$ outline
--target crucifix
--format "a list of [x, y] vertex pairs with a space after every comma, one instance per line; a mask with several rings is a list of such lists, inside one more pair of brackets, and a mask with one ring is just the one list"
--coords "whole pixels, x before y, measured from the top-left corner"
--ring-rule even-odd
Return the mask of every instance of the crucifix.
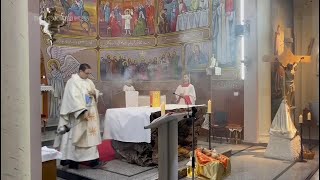
[[287, 102], [290, 107], [294, 107], [295, 103], [294, 102], [294, 93], [295, 89], [294, 84], [294, 77], [296, 69], [296, 66], [300, 63], [309, 63], [311, 60], [311, 56], [296, 56], [287, 48], [285, 46], [283, 52], [279, 55], [266, 55], [263, 57], [263, 61], [266, 62], [277, 63], [279, 68], [281, 68], [276, 71], [278, 77], [276, 77], [276, 82], [275, 88], [279, 90], [282, 89], [283, 97]]

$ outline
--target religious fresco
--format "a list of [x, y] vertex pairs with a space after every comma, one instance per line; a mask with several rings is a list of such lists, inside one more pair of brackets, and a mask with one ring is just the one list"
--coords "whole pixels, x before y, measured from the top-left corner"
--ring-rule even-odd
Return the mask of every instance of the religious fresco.
[[212, 3], [213, 3], [212, 8], [213, 13], [212, 20], [212, 51], [219, 63], [219, 66], [223, 68], [235, 68], [238, 64], [239, 59], [238, 54], [238, 49], [237, 45], [239, 40], [237, 39], [236, 30], [236, 22], [235, 11], [234, 0], [213, 0]]
[[59, 14], [63, 13], [66, 17], [67, 18], [67, 22], [66, 26], [62, 27], [59, 33], [60, 35], [75, 36], [89, 36], [96, 37], [97, 33], [97, 6], [96, 1], [98, 0], [60, 0], [58, 1], [54, 1], [57, 12]]
[[209, 26], [209, 0], [159, 0], [158, 5], [158, 9], [157, 28], [159, 34], [163, 34], [172, 32], [183, 31], [196, 28], [207, 27]]
[[98, 6], [99, 14], [99, 28], [101, 37], [134, 37], [152, 35], [155, 33], [155, 24], [154, 20], [155, 14], [155, 0], [99, 0]]
[[95, 49], [91, 49], [71, 47], [54, 46], [50, 46], [46, 49], [47, 51], [47, 56], [50, 56], [46, 62], [46, 70], [49, 81], [53, 79], [58, 79], [65, 82], [70, 78], [72, 74], [77, 73], [81, 63], [88, 63], [92, 69], [92, 74], [88, 77], [93, 80], [97, 80], [97, 52]]
[[181, 56], [182, 54], [182, 47], [178, 46], [174, 46], [170, 47], [163, 47], [155, 49], [135, 50], [118, 51], [100, 50], [100, 80], [104, 81], [113, 80], [119, 80], [134, 79], [140, 81], [149, 81], [156, 80], [154, 81], [173, 80], [179, 80], [183, 69], [183, 65]]
[[209, 59], [210, 59], [212, 55], [211, 50], [211, 42], [209, 41], [204, 41], [206, 42], [202, 42], [186, 44], [185, 49], [185, 65], [186, 71], [205, 71], [206, 67], [210, 66], [209, 65]]

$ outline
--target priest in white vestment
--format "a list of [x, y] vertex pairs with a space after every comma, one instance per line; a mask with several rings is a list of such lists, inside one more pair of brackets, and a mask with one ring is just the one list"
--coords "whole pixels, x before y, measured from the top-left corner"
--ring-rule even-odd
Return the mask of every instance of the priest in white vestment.
[[82, 162], [89, 161], [90, 162], [89, 166], [95, 167], [96, 166], [101, 165], [99, 161], [99, 153], [97, 147], [101, 142], [100, 126], [99, 117], [97, 109], [97, 101], [99, 92], [95, 87], [94, 83], [88, 78], [91, 73], [91, 67], [87, 64], [80, 64], [79, 71], [77, 74], [73, 74], [66, 84], [61, 106], [59, 123], [58, 126], [58, 130], [63, 126], [69, 127], [70, 131], [62, 135], [57, 135], [54, 143], [54, 147], [59, 149], [62, 154], [62, 158], [61, 165], [69, 165], [69, 168], [78, 169], [79, 163]]
[[176, 96], [176, 100], [177, 104], [195, 105], [196, 97], [196, 95], [194, 87], [190, 82], [189, 76], [186, 73], [183, 77], [183, 83], [177, 87], [176, 91], [175, 92]]

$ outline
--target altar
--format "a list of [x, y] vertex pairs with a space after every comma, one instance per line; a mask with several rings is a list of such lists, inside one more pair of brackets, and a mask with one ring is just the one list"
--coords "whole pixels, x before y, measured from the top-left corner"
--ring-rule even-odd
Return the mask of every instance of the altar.
[[[152, 121], [160, 116], [160, 107], [152, 107], [145, 106], [141, 107], [115, 108], [107, 109], [104, 122], [104, 128], [103, 139], [108, 140], [112, 140], [112, 144], [117, 154], [129, 162], [143, 166], [148, 166], [157, 164], [158, 159], [157, 148], [157, 140], [158, 138], [157, 129], [144, 129], [145, 126], [149, 125]], [[195, 145], [197, 142], [197, 137], [201, 124], [204, 120], [203, 116], [206, 111], [206, 105], [190, 105], [166, 104], [166, 113], [171, 112], [182, 112], [188, 109], [193, 109], [190, 115], [193, 113], [196, 118], [195, 125]], [[187, 118], [178, 122], [178, 145], [186, 151], [191, 149], [192, 136], [191, 123]], [[187, 151], [185, 155], [189, 156]]]

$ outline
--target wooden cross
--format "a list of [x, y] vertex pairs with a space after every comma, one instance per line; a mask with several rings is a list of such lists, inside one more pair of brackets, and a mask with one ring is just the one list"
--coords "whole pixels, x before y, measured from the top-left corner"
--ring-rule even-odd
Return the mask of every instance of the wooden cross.
[[310, 63], [311, 61], [311, 56], [297, 56], [292, 53], [289, 49], [285, 47], [283, 53], [279, 55], [265, 55], [262, 60], [265, 62], [277, 62], [279, 61], [285, 68], [289, 63], [291, 64], [300, 62], [305, 63]]

